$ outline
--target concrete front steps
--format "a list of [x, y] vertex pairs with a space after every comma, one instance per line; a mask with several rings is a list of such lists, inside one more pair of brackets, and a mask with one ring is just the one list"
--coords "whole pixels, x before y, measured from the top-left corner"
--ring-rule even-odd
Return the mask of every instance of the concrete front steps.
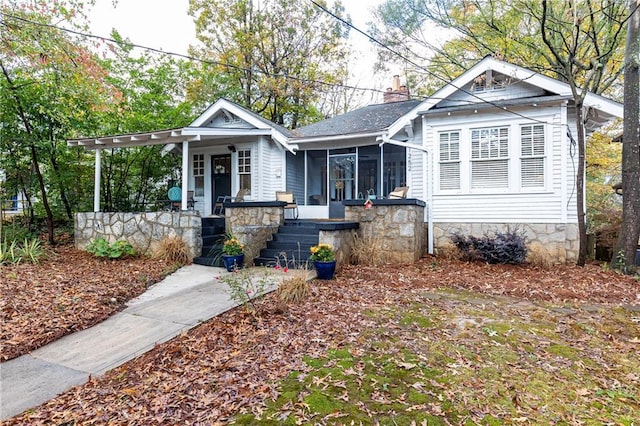
[[224, 267], [221, 255], [222, 251], [222, 247], [225, 237], [225, 217], [202, 217], [202, 237], [203, 243], [201, 256], [194, 258], [193, 263], [206, 266]]
[[319, 240], [319, 231], [317, 222], [307, 220], [285, 220], [284, 224], [280, 226], [277, 233], [273, 234], [272, 240], [267, 242], [267, 247], [261, 250], [259, 256], [253, 259], [256, 266], [267, 266], [272, 267], [279, 263], [282, 267], [286, 266], [290, 268], [306, 268], [309, 261], [311, 247], [318, 244]]

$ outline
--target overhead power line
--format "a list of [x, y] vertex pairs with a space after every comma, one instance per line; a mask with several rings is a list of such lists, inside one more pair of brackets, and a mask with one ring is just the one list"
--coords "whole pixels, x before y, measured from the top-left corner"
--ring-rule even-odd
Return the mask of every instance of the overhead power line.
[[164, 55], [181, 58], [205, 64], [230, 68], [241, 71], [249, 71], [269, 77], [281, 78], [309, 84], [314, 84], [323, 86], [379, 93], [385, 93], [384, 90], [369, 88], [365, 88], [347, 84], [329, 82], [313, 79], [307, 79], [286, 74], [276, 73], [271, 73], [257, 69], [250, 69], [237, 65], [211, 60], [200, 58], [193, 56], [142, 45], [128, 41], [119, 41], [113, 38], [101, 36], [71, 29], [56, 25], [38, 22], [8, 13], [4, 13], [4, 16], [13, 19], [30, 24], [54, 29], [76, 35], [88, 38], [96, 39], [115, 44], [139, 49]]
[[360, 29], [341, 17], [335, 14], [314, 0], [308, 0], [315, 6], [350, 28], [361, 34], [367, 38], [372, 42], [378, 45], [404, 61], [423, 71], [432, 77], [443, 82], [447, 87], [447, 85], [470, 96], [479, 100], [484, 104], [490, 105], [500, 110], [534, 122], [562, 127], [567, 126], [537, 119], [507, 108], [489, 100], [487, 100], [466, 89], [456, 86], [453, 82], [438, 75], [422, 65], [417, 63], [409, 58], [380, 41], [370, 34]]

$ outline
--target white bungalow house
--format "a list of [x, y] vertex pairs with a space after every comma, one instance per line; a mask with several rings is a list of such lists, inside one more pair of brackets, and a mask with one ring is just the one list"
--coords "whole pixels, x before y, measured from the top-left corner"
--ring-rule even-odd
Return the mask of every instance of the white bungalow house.
[[[246, 193], [245, 201], [274, 201], [276, 191], [292, 191], [296, 199], [300, 218], [333, 219], [344, 217], [344, 201], [372, 197], [374, 205], [397, 187], [409, 186], [407, 198], [424, 201], [424, 226], [428, 229], [429, 251], [445, 244], [453, 231], [476, 234], [518, 226], [525, 230], [530, 240], [538, 240], [561, 260], [575, 259], [578, 248], [575, 176], [577, 165], [575, 114], [570, 88], [564, 83], [515, 65], [488, 57], [423, 101], [401, 100], [406, 91], [395, 82], [387, 97], [394, 101], [369, 106], [291, 131], [272, 123], [228, 100], [219, 99], [187, 127], [146, 133], [71, 140], [68, 144], [82, 146], [96, 151], [96, 182], [94, 210], [100, 212], [100, 149], [164, 143], [168, 151], [181, 152], [183, 162], [182, 209], [187, 210], [187, 191], [193, 191], [196, 209], [203, 216], [213, 215], [218, 197], [235, 195], [241, 190]], [[622, 104], [589, 93], [585, 100], [589, 133], [622, 114]]]

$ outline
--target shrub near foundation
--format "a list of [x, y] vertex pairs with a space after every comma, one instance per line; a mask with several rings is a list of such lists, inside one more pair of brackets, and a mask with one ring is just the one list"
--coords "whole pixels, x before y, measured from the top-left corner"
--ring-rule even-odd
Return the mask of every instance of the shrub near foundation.
[[86, 251], [98, 257], [102, 257], [114, 259], [123, 258], [129, 256], [135, 256], [136, 253], [131, 244], [124, 240], [118, 240], [111, 244], [110, 244], [103, 238], [97, 238], [88, 245]]
[[456, 247], [461, 251], [464, 259], [472, 261], [483, 261], [492, 264], [520, 264], [524, 262], [527, 255], [526, 238], [523, 232], [516, 229], [505, 232], [497, 232], [492, 235], [487, 233], [482, 237], [477, 237], [470, 235], [466, 236], [461, 234], [455, 233], [451, 236], [451, 240]]
[[163, 238], [154, 246], [152, 257], [155, 259], [161, 259], [173, 261], [182, 265], [189, 264], [192, 259], [186, 242], [181, 238], [177, 236]]
[[379, 237], [371, 236], [363, 237], [355, 233], [351, 250], [351, 263], [355, 265], [363, 265], [376, 266], [384, 263], [384, 251]]

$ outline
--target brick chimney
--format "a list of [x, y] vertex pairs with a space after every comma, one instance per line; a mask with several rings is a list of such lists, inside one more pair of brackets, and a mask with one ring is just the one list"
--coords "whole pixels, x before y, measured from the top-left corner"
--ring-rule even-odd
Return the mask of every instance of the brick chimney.
[[392, 81], [392, 87], [387, 88], [386, 92], [383, 95], [383, 103], [395, 102], [409, 100], [409, 93], [408, 88], [404, 85], [400, 85], [400, 80], [399, 75], [394, 75]]

